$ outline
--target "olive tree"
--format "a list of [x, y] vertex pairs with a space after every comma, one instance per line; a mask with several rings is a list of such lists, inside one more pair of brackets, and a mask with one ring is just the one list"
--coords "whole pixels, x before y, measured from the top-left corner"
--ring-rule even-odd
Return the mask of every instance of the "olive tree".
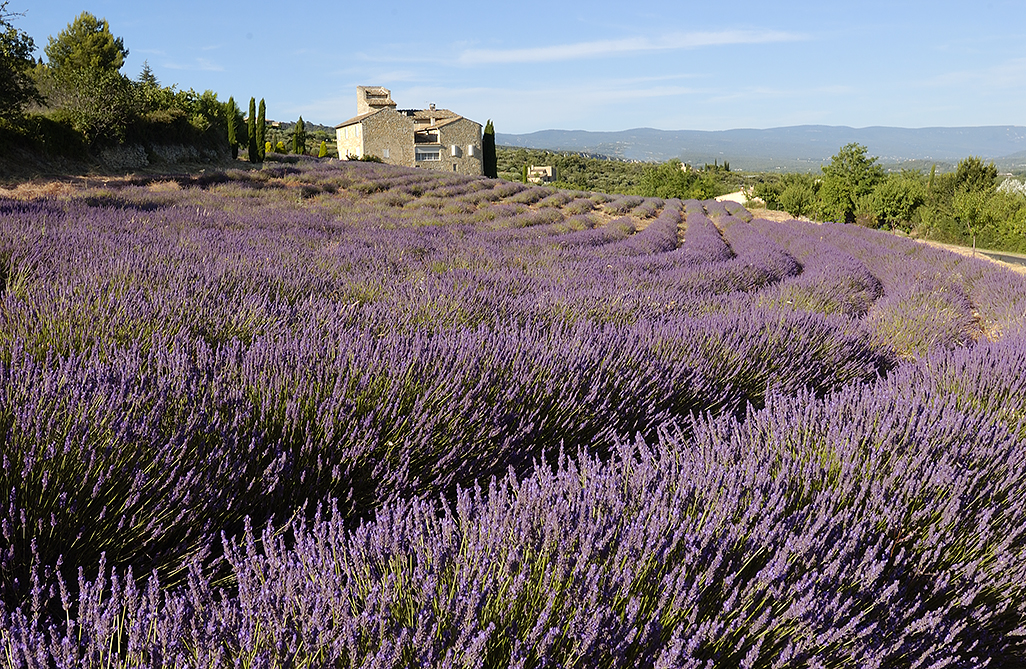
[[842, 147], [837, 154], [832, 157], [830, 164], [821, 168], [824, 174], [820, 195], [826, 217], [849, 223], [855, 223], [855, 212], [860, 200], [871, 193], [875, 187], [884, 177], [883, 169], [876, 163], [877, 157], [867, 157], [867, 147], [853, 142]]

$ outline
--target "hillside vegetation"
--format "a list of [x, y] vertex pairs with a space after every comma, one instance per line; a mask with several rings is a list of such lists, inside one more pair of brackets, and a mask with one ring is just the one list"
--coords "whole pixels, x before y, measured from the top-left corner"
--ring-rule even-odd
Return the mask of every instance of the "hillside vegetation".
[[[267, 152], [290, 153], [327, 153], [334, 145], [334, 134], [321, 125], [304, 132], [301, 122], [281, 124], [260, 119], [259, 134], [255, 114], [245, 117], [232, 98], [222, 102], [214, 91], [178, 90], [176, 86], [163, 86], [146, 63], [135, 80], [121, 73], [129, 51], [121, 38], [114, 36], [107, 22], [85, 11], [49, 40], [44, 50], [46, 60], [34, 58], [35, 41], [13, 25], [18, 16], [7, 11], [6, 0], [0, 6], [0, 178], [19, 179], [42, 174], [73, 174], [95, 169], [121, 171], [174, 163], [225, 164], [244, 147], [243, 154], [260, 163]], [[249, 134], [260, 135], [260, 145], [249, 145]]]
[[738, 190], [746, 183], [746, 175], [730, 172], [729, 163], [722, 165], [715, 163], [702, 166], [685, 173], [679, 160], [662, 164], [622, 160], [576, 153], [506, 147], [497, 147], [498, 176], [511, 181], [526, 181], [526, 170], [533, 165], [550, 165], [556, 168], [558, 180], [548, 185], [575, 190], [585, 190], [616, 194], [706, 199]]
[[964, 158], [950, 171], [904, 169], [888, 173], [862, 145], [843, 145], [819, 174], [801, 173], [778, 174], [733, 172], [729, 162], [692, 166], [674, 160], [659, 164], [621, 161], [570, 153], [500, 147], [498, 154], [499, 175], [514, 181], [525, 181], [529, 165], [553, 165], [559, 178], [552, 186], [572, 189], [631, 194], [646, 197], [708, 199], [738, 190], [763, 201], [770, 209], [784, 210], [797, 218], [847, 223], [902, 232], [919, 238], [1004, 251], [1026, 252], [1026, 184], [1012, 177], [999, 177], [996, 167], [977, 157]]
[[807, 174], [790, 174], [763, 180], [752, 191], [771, 207], [785, 210], [794, 216], [854, 223], [867, 227], [897, 230], [922, 238], [1000, 250], [1026, 252], [1026, 184], [1010, 176], [999, 180], [996, 166], [977, 157], [964, 158], [951, 172], [903, 170], [897, 173], [885, 173], [875, 157], [868, 156], [865, 146], [851, 144], [841, 148], [819, 177]]
[[1026, 608], [1026, 278], [985, 260], [955, 255], [858, 225], [760, 221], [736, 204], [571, 191], [383, 165], [298, 159], [295, 164], [164, 179], [130, 179], [51, 198], [0, 201], [0, 434], [4, 437], [0, 516], [0, 649], [6, 666], [585, 667], [1023, 666]]

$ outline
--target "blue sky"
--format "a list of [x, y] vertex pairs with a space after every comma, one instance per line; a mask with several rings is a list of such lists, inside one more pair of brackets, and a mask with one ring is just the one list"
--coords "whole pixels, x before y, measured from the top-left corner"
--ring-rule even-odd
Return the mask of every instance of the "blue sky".
[[33, 37], [41, 57], [49, 36], [57, 34], [83, 10], [105, 19], [131, 52], [122, 72], [136, 79], [145, 59], [163, 84], [201, 91], [210, 89], [245, 106], [251, 96], [266, 98], [268, 118], [336, 124], [354, 115], [356, 85], [381, 85], [390, 88], [400, 108], [425, 107], [432, 102], [481, 122], [492, 119], [498, 132], [523, 133], [545, 129], [620, 130], [638, 127], [699, 130], [776, 127], [805, 124], [918, 127], [1026, 124], [1026, 0], [973, 3], [940, 1], [776, 2], [515, 1], [502, 3], [429, 1], [229, 2], [222, 0], [10, 0], [8, 11], [26, 13], [13, 24]]

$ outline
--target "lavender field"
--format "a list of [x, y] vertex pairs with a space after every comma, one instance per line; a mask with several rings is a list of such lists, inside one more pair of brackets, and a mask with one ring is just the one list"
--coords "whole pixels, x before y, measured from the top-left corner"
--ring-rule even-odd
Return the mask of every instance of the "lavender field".
[[1026, 667], [1026, 275], [858, 226], [760, 220], [738, 205], [573, 192], [368, 163], [309, 161], [255, 170], [129, 181], [57, 197], [0, 201], [0, 663], [12, 669], [54, 667]]

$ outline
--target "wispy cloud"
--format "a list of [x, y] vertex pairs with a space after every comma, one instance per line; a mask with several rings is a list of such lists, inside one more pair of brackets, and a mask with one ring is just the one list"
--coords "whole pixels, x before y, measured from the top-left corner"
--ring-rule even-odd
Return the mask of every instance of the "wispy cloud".
[[435, 86], [413, 86], [404, 93], [414, 98], [456, 100], [464, 104], [479, 104], [485, 100], [489, 106], [502, 106], [552, 107], [544, 103], [557, 99], [571, 99], [576, 102], [566, 109], [578, 109], [597, 104], [605, 104], [647, 98], [671, 97], [696, 93], [698, 89], [678, 85], [661, 83], [669, 79], [680, 79], [685, 77], [641, 77], [634, 79], [616, 79], [584, 83], [568, 86], [528, 88], [496, 88], [478, 87], [458, 88]]
[[611, 40], [604, 40], [518, 49], [467, 49], [460, 54], [458, 60], [461, 64], [470, 65], [510, 63], [538, 63], [604, 57], [634, 53], [685, 49], [740, 44], [756, 44], [801, 41], [807, 38], [802, 34], [778, 31], [727, 30], [706, 32], [674, 33], [655, 38], [639, 37]]
[[364, 62], [379, 63], [401, 63], [405, 64], [414, 63], [433, 65], [442, 65], [447, 64], [451, 61], [439, 56], [407, 55], [399, 51], [395, 52], [386, 52], [378, 53], [358, 52], [353, 55], [356, 59]]
[[[477, 120], [492, 118], [503, 132], [527, 132], [547, 127], [592, 128], [596, 111], [625, 105], [636, 106], [637, 101], [682, 100], [703, 92], [660, 77], [643, 78], [582, 82], [566, 86], [512, 87], [469, 87], [415, 86], [398, 93], [393, 89], [393, 99], [412, 100], [414, 105], [427, 101], [444, 101], [446, 106]], [[553, 100], [573, 100], [572, 104], [552, 104]]]
[[924, 80], [921, 85], [932, 88], [959, 88], [968, 86], [990, 90], [998, 88], [1020, 88], [1026, 85], [1026, 58], [1017, 58], [994, 64], [990, 66], [974, 70], [962, 70], [949, 72]]

